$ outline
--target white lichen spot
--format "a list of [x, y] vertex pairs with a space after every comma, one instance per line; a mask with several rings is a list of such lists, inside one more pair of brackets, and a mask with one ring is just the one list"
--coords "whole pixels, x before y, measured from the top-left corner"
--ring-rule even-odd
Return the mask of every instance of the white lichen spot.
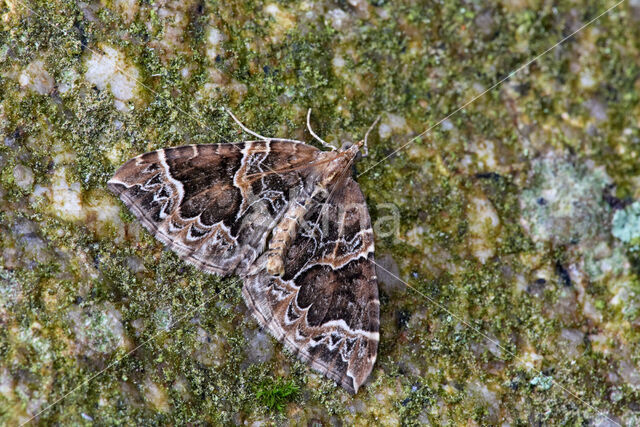
[[52, 361], [53, 355], [51, 351], [51, 345], [49, 341], [41, 336], [40, 331], [42, 328], [39, 323], [35, 322], [27, 328], [21, 328], [16, 336], [20, 341], [28, 345], [38, 356], [40, 362], [45, 363]]
[[537, 369], [544, 357], [532, 351], [523, 352], [521, 357], [517, 359], [518, 364], [529, 370]]
[[126, 110], [126, 102], [136, 100], [138, 93], [138, 79], [139, 73], [137, 67], [129, 63], [125, 58], [124, 54], [109, 46], [105, 45], [100, 45], [98, 49], [104, 53], [100, 54], [94, 50], [88, 58], [85, 63], [87, 70], [85, 77], [89, 82], [101, 90], [109, 89], [118, 102], [114, 103], [119, 110]]
[[182, 376], [178, 376], [178, 377], [174, 382], [172, 386], [173, 390], [178, 393], [183, 400], [188, 400], [192, 397], [189, 392], [189, 385], [186, 379]]
[[112, 223], [119, 220], [119, 216], [120, 208], [117, 204], [111, 203], [107, 197], [97, 197], [91, 200], [90, 200], [88, 204], [90, 209], [95, 213], [96, 217], [95, 219], [99, 222], [106, 223]]
[[146, 326], [145, 321], [146, 320], [142, 318], [138, 318], [134, 320], [130, 323], [130, 324], [134, 331], [134, 335], [137, 337], [141, 336], [141, 335], [144, 330]]
[[132, 146], [125, 140], [121, 140], [112, 145], [108, 150], [104, 152], [105, 157], [110, 161], [112, 165], [116, 166], [120, 165], [127, 160], [126, 156], [129, 154], [126, 154]]
[[339, 31], [345, 29], [350, 21], [349, 15], [341, 9], [336, 8], [328, 11], [326, 15], [331, 25], [335, 30]]
[[66, 177], [67, 172], [65, 167], [58, 167], [55, 171], [52, 180], [52, 184], [47, 194], [51, 202], [50, 209], [58, 216], [63, 219], [70, 220], [81, 220], [85, 218], [86, 213], [82, 207], [81, 194], [81, 187], [80, 183], [76, 182], [69, 184]]
[[598, 323], [601, 323], [603, 319], [603, 315], [595, 306], [590, 296], [585, 296], [583, 302], [583, 306], [582, 311], [585, 316], [586, 317]]
[[145, 382], [144, 389], [144, 394], [147, 401], [151, 403], [156, 410], [163, 412], [168, 412], [170, 408], [167, 393], [165, 388], [155, 383], [148, 378], [147, 378]]
[[619, 373], [623, 381], [630, 386], [635, 389], [640, 389], [640, 371], [632, 359], [624, 359], [619, 362]]
[[497, 337], [492, 335], [484, 338], [483, 347], [485, 348], [492, 354], [497, 358], [502, 358], [502, 348], [499, 341]]
[[612, 221], [612, 232], [613, 236], [626, 243], [636, 240], [640, 240], [640, 202], [637, 201], [623, 209], [619, 209], [614, 213]]
[[276, 44], [280, 41], [287, 31], [294, 27], [296, 23], [296, 19], [294, 15], [287, 11], [282, 10], [276, 3], [270, 3], [264, 7], [264, 12], [272, 17], [275, 21], [274, 25], [270, 26], [271, 32], [271, 41]]
[[370, 408], [373, 415], [379, 421], [380, 425], [390, 425], [388, 426], [400, 425], [400, 417], [393, 404], [396, 398], [396, 393], [394, 389], [388, 386], [383, 386], [374, 396], [379, 403]]
[[245, 332], [245, 338], [247, 342], [245, 352], [248, 360], [252, 363], [263, 363], [269, 361], [273, 355], [273, 340], [266, 332], [259, 330], [250, 330]]
[[523, 274], [517, 274], [514, 281], [515, 283], [515, 288], [520, 292], [526, 292], [528, 286], [528, 282], [526, 278]]
[[37, 60], [30, 63], [21, 73], [18, 79], [21, 86], [31, 89], [42, 95], [50, 93], [54, 86], [55, 81], [53, 79], [45, 68], [44, 62], [41, 60]]
[[499, 414], [500, 406], [499, 401], [495, 392], [490, 390], [485, 384], [477, 382], [473, 382], [469, 384], [467, 391], [471, 397], [479, 401], [479, 402], [487, 407], [490, 417], [493, 422], [497, 421], [497, 415]]
[[575, 359], [579, 357], [582, 352], [579, 347], [583, 344], [584, 338], [584, 333], [576, 329], [562, 329], [558, 341], [558, 346], [561, 350], [564, 358], [571, 359]]
[[192, 67], [188, 65], [188, 66], [183, 67], [180, 72], [181, 75], [185, 80], [192, 76]]
[[208, 29], [207, 42], [207, 55], [212, 62], [216, 60], [216, 57], [222, 53], [222, 49], [221, 45], [226, 39], [226, 35], [216, 28], [212, 27]]
[[78, 72], [75, 69], [71, 68], [62, 72], [62, 79], [59, 83], [58, 90], [61, 94], [65, 94], [75, 88], [77, 80], [78, 80], [79, 76]]
[[355, 8], [360, 12], [365, 13], [368, 11], [369, 6], [369, 2], [366, 0], [348, 0], [348, 3]]
[[15, 278], [11, 272], [5, 269], [10, 269], [17, 265], [16, 258], [17, 252], [15, 248], [4, 248], [1, 254], [4, 265], [0, 265], [0, 280], [2, 284], [0, 287], [0, 318], [7, 316], [7, 310], [23, 301], [24, 296], [23, 289], [23, 285]]
[[45, 197], [48, 197], [50, 190], [49, 188], [38, 184], [36, 184], [33, 189], [29, 198], [30, 203], [35, 204], [36, 204], [40, 201]]
[[386, 113], [383, 117], [378, 128], [378, 132], [381, 139], [385, 139], [390, 137], [394, 133], [406, 133], [409, 129], [405, 118], [401, 116], [389, 113]]
[[589, 89], [593, 88], [596, 84], [596, 82], [593, 77], [590, 71], [585, 70], [581, 73], [580, 78], [580, 84], [583, 88], [588, 89]]
[[355, 415], [359, 413], [364, 413], [366, 410], [366, 404], [360, 399], [353, 399], [353, 401], [345, 406], [345, 407], [351, 414]]
[[628, 281], [614, 281], [610, 291], [614, 295], [609, 301], [609, 305], [613, 307], [621, 306], [625, 307], [627, 302], [629, 301], [633, 293], [632, 289], [633, 285]]
[[196, 340], [200, 345], [195, 345], [193, 352], [193, 357], [200, 363], [206, 366], [212, 366], [216, 367], [222, 365], [225, 359], [224, 345], [225, 341], [223, 337], [209, 334], [205, 329], [199, 327], [197, 331]]
[[130, 343], [125, 335], [123, 326], [121, 322], [121, 314], [112, 303], [107, 303], [103, 305], [91, 307], [87, 309], [75, 308], [69, 311], [67, 315], [72, 325], [76, 340], [74, 342], [76, 354], [82, 353], [88, 356], [95, 354], [107, 354], [113, 352], [119, 347], [128, 348]]
[[[191, 0], [164, 0], [152, 2], [152, 12], [157, 19], [153, 19], [146, 22], [147, 28], [155, 37], [149, 42], [149, 46], [157, 51], [162, 61], [166, 64], [177, 55], [182, 53], [186, 54], [190, 53], [188, 45], [185, 38], [185, 32], [189, 24], [191, 11], [195, 6], [195, 1]], [[154, 21], [161, 25], [161, 29], [158, 33], [158, 26], [154, 25]]]
[[425, 233], [424, 227], [420, 226], [416, 226], [409, 230], [405, 234], [405, 239], [404, 239], [406, 243], [412, 246], [417, 247], [421, 246], [423, 240], [423, 236]]
[[498, 163], [497, 158], [496, 160], [495, 146], [493, 142], [489, 140], [485, 140], [470, 144], [470, 150], [475, 153], [476, 157], [475, 167], [479, 170], [489, 171], [496, 170]]
[[608, 118], [607, 106], [598, 98], [593, 98], [584, 102], [583, 104], [590, 112], [593, 119], [597, 122], [602, 122], [607, 120]]
[[15, 388], [15, 384], [13, 378], [10, 374], [8, 368], [2, 368], [0, 371], [0, 394], [8, 400], [11, 400], [13, 397], [13, 391]]
[[378, 16], [381, 20], [386, 20], [391, 18], [391, 14], [388, 8], [381, 7], [377, 7], [375, 10]]
[[421, 226], [417, 226], [400, 235], [399, 239], [416, 248], [420, 248], [424, 255], [422, 258], [422, 268], [433, 273], [436, 276], [442, 273], [442, 271], [449, 271], [455, 274], [456, 268], [455, 263], [451, 262], [451, 255], [447, 250], [436, 243], [437, 237], [432, 230]]
[[589, 335], [589, 340], [593, 351], [601, 353], [605, 355], [610, 355], [613, 349], [609, 342], [609, 336], [605, 333], [600, 333], [598, 334]]
[[446, 119], [442, 121], [441, 126], [442, 130], [446, 131], [450, 131], [454, 129], [454, 125], [453, 124], [449, 119]]
[[589, 162], [579, 163], [573, 162], [559, 154], [550, 152], [546, 156], [533, 161], [533, 167], [528, 179], [531, 186], [520, 193], [520, 203], [522, 215], [520, 222], [524, 229], [535, 242], [549, 241], [563, 245], [587, 241], [596, 237], [606, 222], [608, 210], [602, 196], [604, 190], [611, 180], [603, 169]]
[[120, 12], [124, 19], [125, 23], [132, 23], [139, 9], [137, 0], [115, 0], [114, 2], [116, 9]]
[[497, 213], [491, 202], [483, 195], [472, 197], [468, 205], [468, 213], [470, 240], [470, 249], [474, 256], [483, 264], [494, 255], [495, 251], [493, 240], [497, 234], [500, 221]]
[[[87, 213], [88, 226], [92, 228], [95, 233], [104, 237], [111, 237], [115, 243], [119, 243], [123, 241], [125, 237], [124, 223], [120, 217], [120, 206], [114, 203], [115, 199], [101, 192], [97, 192], [90, 195], [84, 203], [84, 208]], [[112, 231], [116, 235], [107, 236]]]
[[34, 176], [32, 171], [29, 167], [21, 165], [16, 165], [13, 170], [14, 183], [23, 190], [28, 191], [31, 187], [34, 181]]
[[202, 89], [197, 93], [196, 98], [199, 100], [205, 100], [209, 98], [219, 98], [224, 92], [235, 97], [235, 101], [239, 102], [246, 94], [248, 90], [246, 85], [241, 83], [236, 80], [231, 78], [216, 68], [211, 67], [209, 70], [209, 81], [203, 85]]

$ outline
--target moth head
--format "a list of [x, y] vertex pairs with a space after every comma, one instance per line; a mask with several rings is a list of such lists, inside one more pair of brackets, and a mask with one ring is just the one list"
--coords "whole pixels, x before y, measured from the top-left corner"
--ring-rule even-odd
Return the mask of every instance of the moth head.
[[[340, 149], [340, 151], [348, 151], [351, 147], [355, 146], [353, 145], [355, 144], [351, 141], [346, 140], [342, 145]], [[360, 143], [356, 143], [355, 145], [357, 145]]]
[[345, 141], [342, 145], [339, 151], [339, 152], [344, 153], [350, 158], [356, 156], [361, 150], [362, 145], [362, 141], [357, 142], [355, 143], [351, 141]]

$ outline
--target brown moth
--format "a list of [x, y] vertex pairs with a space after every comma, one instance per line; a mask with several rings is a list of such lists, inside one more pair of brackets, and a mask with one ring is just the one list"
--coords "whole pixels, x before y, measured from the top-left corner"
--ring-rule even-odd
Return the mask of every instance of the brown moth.
[[[203, 271], [224, 276], [235, 274], [243, 279], [243, 295], [249, 309], [260, 324], [313, 369], [334, 380], [351, 393], [356, 393], [370, 373], [376, 359], [379, 336], [379, 299], [373, 259], [374, 239], [365, 199], [358, 185], [349, 175], [350, 167], [361, 147], [366, 148], [366, 137], [356, 144], [331, 151], [323, 151], [299, 141], [263, 137], [247, 129], [230, 113], [244, 130], [260, 138], [260, 140], [231, 144], [190, 145], [157, 150], [135, 157], [122, 165], [108, 183], [108, 188], [119, 197], [150, 233], [187, 261]], [[312, 135], [326, 145], [312, 130], [308, 127]]]

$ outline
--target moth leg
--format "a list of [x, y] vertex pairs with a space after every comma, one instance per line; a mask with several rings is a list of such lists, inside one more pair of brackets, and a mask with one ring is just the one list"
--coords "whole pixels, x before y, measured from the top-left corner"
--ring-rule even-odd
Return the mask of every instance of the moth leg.
[[227, 112], [240, 128], [242, 128], [245, 132], [257, 137], [265, 141], [270, 141], [270, 139], [254, 132], [249, 129], [240, 122], [230, 110], [224, 107], [222, 107], [225, 112]]
[[308, 109], [307, 118], [307, 126], [309, 131], [314, 138], [318, 140], [321, 144], [327, 148], [330, 148], [334, 152], [337, 148], [333, 146], [319, 137], [312, 129], [310, 123], [311, 108]]

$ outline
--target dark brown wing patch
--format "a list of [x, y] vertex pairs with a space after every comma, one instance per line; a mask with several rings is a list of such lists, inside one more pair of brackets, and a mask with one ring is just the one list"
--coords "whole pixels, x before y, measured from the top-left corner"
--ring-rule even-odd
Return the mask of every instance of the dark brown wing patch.
[[284, 276], [278, 277], [269, 275], [261, 265], [262, 257], [257, 261], [255, 270], [246, 278], [243, 293], [248, 304], [260, 324], [268, 329], [292, 351], [318, 371], [335, 380], [350, 392], [355, 393], [369, 375], [375, 362], [379, 337], [379, 299], [373, 259], [373, 234], [363, 195], [355, 182], [348, 177], [336, 192], [318, 220], [323, 204], [316, 205], [306, 218], [307, 228], [301, 228], [287, 254]]
[[[159, 150], [141, 155], [130, 160], [122, 166], [108, 183], [109, 189], [120, 197], [130, 210], [152, 234], [186, 260], [204, 271], [225, 275], [235, 272], [239, 274], [251, 264], [263, 250], [267, 236], [279, 218], [281, 208], [287, 204], [289, 198], [306, 185], [304, 171], [300, 169], [274, 174], [272, 155], [280, 161], [279, 169], [293, 169], [314, 161], [318, 150], [311, 146], [283, 141], [257, 141], [237, 144], [192, 145]], [[286, 155], [286, 163], [280, 160]]]

